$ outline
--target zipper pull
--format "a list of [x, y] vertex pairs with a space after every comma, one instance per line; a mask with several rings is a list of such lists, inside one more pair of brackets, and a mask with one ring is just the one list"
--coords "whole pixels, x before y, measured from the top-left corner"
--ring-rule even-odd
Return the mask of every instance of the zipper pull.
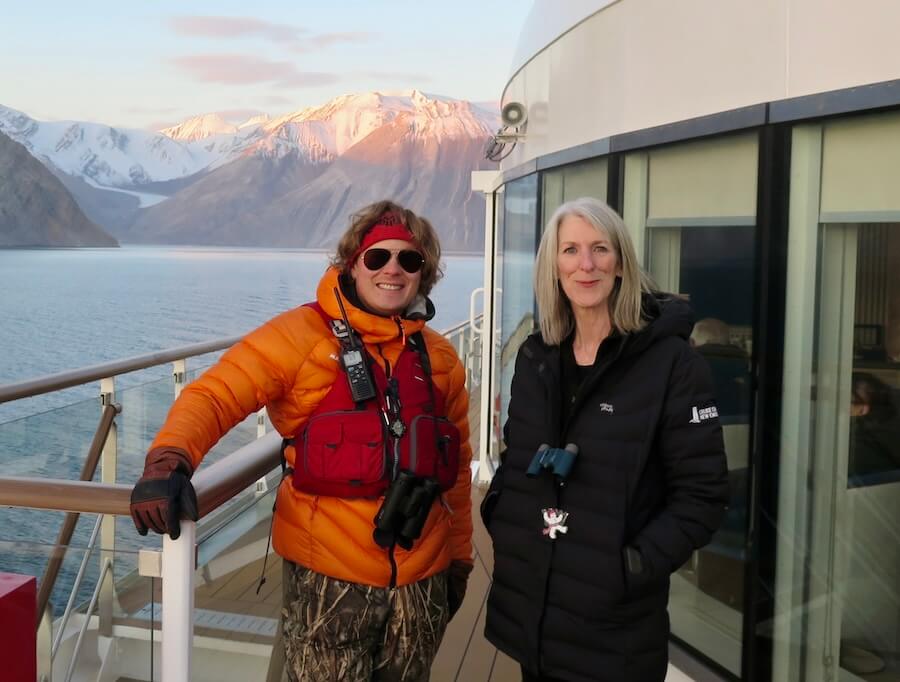
[[402, 320], [398, 314], [392, 318], [397, 325], [399, 330], [403, 346], [405, 347], [406, 343], [406, 337], [405, 330], [402, 323]]

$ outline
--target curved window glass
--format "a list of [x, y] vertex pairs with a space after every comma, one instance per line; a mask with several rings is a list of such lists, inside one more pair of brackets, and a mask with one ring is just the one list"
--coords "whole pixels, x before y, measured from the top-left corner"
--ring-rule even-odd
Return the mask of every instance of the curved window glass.
[[655, 149], [626, 159], [625, 218], [642, 232], [635, 242], [646, 247], [646, 267], [660, 288], [689, 298], [696, 320], [690, 342], [709, 365], [715, 386], [729, 469], [730, 502], [724, 522], [711, 541], [672, 575], [670, 600], [672, 634], [737, 675], [741, 673], [743, 638], [744, 582], [749, 555], [747, 542], [750, 512], [750, 456], [753, 396], [751, 366], [754, 315], [757, 303], [755, 293], [756, 254], [757, 134], [751, 133]]
[[533, 287], [533, 277], [537, 238], [538, 175], [534, 174], [505, 184], [503, 218], [497, 234], [495, 261], [495, 280], [501, 284], [494, 318], [500, 322], [499, 346], [495, 350], [495, 370], [498, 380], [494, 387], [495, 426], [501, 427], [507, 413], [509, 393], [517, 352], [522, 343], [535, 329], [535, 307]]
[[900, 115], [895, 112], [795, 127], [792, 137], [792, 168], [784, 363], [784, 379], [776, 557], [775, 618], [760, 625], [760, 634], [773, 638], [773, 680], [884, 680], [900, 678], [900, 479], [900, 197], [896, 190], [900, 177]]
[[541, 196], [542, 212], [542, 226], [546, 224], [553, 213], [563, 202], [582, 197], [592, 197], [606, 201], [607, 189], [607, 159], [603, 157], [549, 170], [542, 172], [542, 192]]

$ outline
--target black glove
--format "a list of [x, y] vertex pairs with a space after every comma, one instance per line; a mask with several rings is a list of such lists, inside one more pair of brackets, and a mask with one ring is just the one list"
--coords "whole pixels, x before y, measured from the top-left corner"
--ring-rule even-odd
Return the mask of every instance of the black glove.
[[449, 618], [451, 619], [459, 609], [464, 598], [466, 591], [469, 575], [473, 569], [473, 564], [458, 560], [452, 560], [448, 570], [448, 587], [447, 591], [448, 597]]
[[168, 533], [174, 541], [180, 536], [180, 519], [185, 518], [194, 521], [198, 521], [198, 506], [195, 492], [189, 480], [193, 472], [193, 466], [186, 452], [164, 448], [156, 448], [147, 454], [143, 475], [132, 490], [130, 510], [133, 521], [139, 534], [146, 535], [149, 528], [158, 533]]

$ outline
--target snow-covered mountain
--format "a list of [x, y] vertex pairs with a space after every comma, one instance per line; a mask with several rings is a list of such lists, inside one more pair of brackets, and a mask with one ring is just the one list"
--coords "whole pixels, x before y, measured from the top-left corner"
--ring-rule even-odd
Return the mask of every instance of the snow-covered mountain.
[[175, 126], [163, 129], [160, 133], [174, 140], [188, 142], [205, 139], [211, 136], [223, 134], [235, 134], [240, 128], [228, 122], [217, 113], [210, 113], [191, 118]]
[[[481, 246], [479, 227], [484, 212], [469, 188], [469, 171], [485, 167], [482, 151], [486, 138], [500, 125], [496, 114], [467, 102], [411, 90], [391, 93], [377, 92], [341, 96], [321, 105], [273, 118], [257, 117], [235, 126], [216, 113], [198, 116], [156, 133], [118, 129], [91, 123], [38, 122], [17, 111], [0, 107], [0, 129], [27, 147], [31, 153], [62, 177], [90, 217], [127, 242], [312, 246], [329, 245], [333, 230], [352, 212], [370, 200], [392, 197], [435, 217], [450, 239], [448, 248], [475, 249]], [[123, 207], [120, 193], [116, 210], [103, 206], [104, 187], [141, 194], [140, 207]], [[151, 206], [144, 193], [166, 195], [166, 200]], [[99, 194], [82, 183], [101, 188]]]
[[272, 120], [262, 127], [262, 133], [308, 143], [314, 140], [334, 155], [338, 156], [373, 132], [402, 115], [423, 135], [430, 135], [439, 140], [482, 137], [495, 131], [498, 124], [497, 117], [464, 101], [424, 94], [416, 89], [397, 93], [375, 92], [340, 96], [321, 106], [307, 108]]
[[102, 187], [127, 188], [186, 177], [198, 172], [210, 164], [215, 158], [213, 154], [201, 147], [182, 144], [164, 135], [141, 130], [121, 129], [95, 123], [67, 121], [53, 122], [40, 122], [16, 110], [0, 106], [0, 131], [26, 147], [31, 154], [50, 167], [85, 180], [90, 184]]
[[201, 115], [155, 133], [142, 130], [118, 128], [96, 123], [71, 121], [40, 122], [21, 112], [0, 105], [0, 131], [22, 144], [38, 159], [57, 170], [83, 179], [94, 186], [137, 189], [148, 184], [179, 179], [220, 167], [242, 156], [253, 155], [277, 158], [292, 154], [314, 163], [330, 162], [371, 133], [402, 115], [422, 136], [443, 139], [467, 139], [484, 137], [497, 128], [497, 116], [467, 102], [409, 90], [397, 93], [367, 93], [340, 96], [321, 106], [310, 107], [272, 119], [265, 115], [257, 116], [239, 125], [232, 124], [216, 113]]

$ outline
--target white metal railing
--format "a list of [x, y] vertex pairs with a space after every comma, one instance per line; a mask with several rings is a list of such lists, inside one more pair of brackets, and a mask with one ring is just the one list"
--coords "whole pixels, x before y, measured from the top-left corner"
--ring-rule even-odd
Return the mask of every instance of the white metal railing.
[[[0, 404], [54, 392], [75, 386], [99, 382], [101, 415], [106, 406], [115, 404], [115, 377], [172, 362], [175, 387], [173, 399], [184, 385], [186, 372], [186, 359], [226, 349], [242, 337], [228, 337], [211, 341], [179, 347], [5, 385], [0, 385]], [[66, 675], [66, 681], [71, 677], [77, 663], [90, 614], [99, 603], [99, 628], [106, 634], [111, 634], [112, 615], [115, 592], [112, 575], [115, 547], [115, 519], [111, 514], [99, 514], [70, 592], [64, 612], [54, 626], [53, 618], [42, 618], [38, 625], [38, 638], [52, 643], [47, 651], [39, 650], [39, 656], [49, 656], [49, 662], [41, 663], [42, 680], [49, 682], [54, 660], [58, 655], [68, 621], [76, 606], [77, 595], [85, 577], [90, 558], [97, 546], [100, 536], [100, 573], [82, 629], [71, 655]], [[102, 483], [115, 485], [117, 478], [118, 443], [115, 420], [113, 420], [103, 446], [100, 457], [100, 478]], [[49, 579], [55, 581], [55, 574]]]
[[[64, 631], [74, 608], [77, 595], [84, 578], [90, 557], [96, 545], [97, 538], [100, 530], [103, 515], [98, 515], [87, 546], [72, 587], [66, 607], [59, 621], [56, 635], [53, 639], [50, 656], [51, 656], [51, 664], [55, 658], [61, 644]], [[72, 658], [77, 658], [77, 648]]]
[[107, 574], [111, 572], [113, 564], [111, 559], [104, 558], [97, 584], [94, 590], [83, 621], [81, 625], [65, 677], [65, 682], [71, 682], [72, 676], [74, 672], [87, 629], [90, 622], [90, 618], [98, 601]]
[[[98, 609], [97, 623], [101, 634], [112, 635], [112, 614], [114, 595], [114, 514], [127, 514], [123, 486], [116, 484], [117, 441], [114, 426], [101, 456], [101, 484], [29, 479], [0, 478], [0, 505], [87, 512], [106, 511], [99, 514], [64, 612], [56, 624], [57, 634], [42, 631], [41, 637], [53, 643], [48, 647], [51, 665], [40, 664], [42, 670], [52, 670], [52, 661], [58, 653], [93, 551], [100, 535], [100, 573], [77, 638], [65, 677], [68, 682], [74, 672], [92, 613]], [[190, 678], [193, 631], [194, 577], [197, 553], [197, 528], [194, 522], [182, 521], [182, 533], [177, 541], [164, 536], [162, 551], [141, 550], [138, 563], [140, 575], [162, 578], [162, 682], [187, 682]], [[164, 351], [0, 387], [0, 403], [47, 393], [100, 380], [101, 409], [115, 400], [115, 376], [172, 362], [175, 397], [184, 386], [186, 379], [185, 359], [227, 348], [241, 337], [234, 337]], [[201, 518], [216, 509], [236, 492], [257, 481], [256, 492], [265, 492], [265, 473], [277, 464], [280, 453], [280, 437], [275, 433], [265, 434], [265, 412], [258, 417], [258, 440], [211, 466], [197, 472], [193, 481], [198, 492]], [[474, 315], [474, 305], [468, 320], [441, 332], [455, 347], [466, 367], [466, 383], [470, 390], [481, 382], [481, 354], [480, 315]], [[105, 490], [103, 500], [85, 500], [85, 486]], [[51, 497], [46, 491], [51, 488], [56, 492]], [[243, 485], [245, 476], [252, 477]], [[44, 618], [42, 624], [53, 620]], [[42, 677], [49, 682], [49, 674]]]

